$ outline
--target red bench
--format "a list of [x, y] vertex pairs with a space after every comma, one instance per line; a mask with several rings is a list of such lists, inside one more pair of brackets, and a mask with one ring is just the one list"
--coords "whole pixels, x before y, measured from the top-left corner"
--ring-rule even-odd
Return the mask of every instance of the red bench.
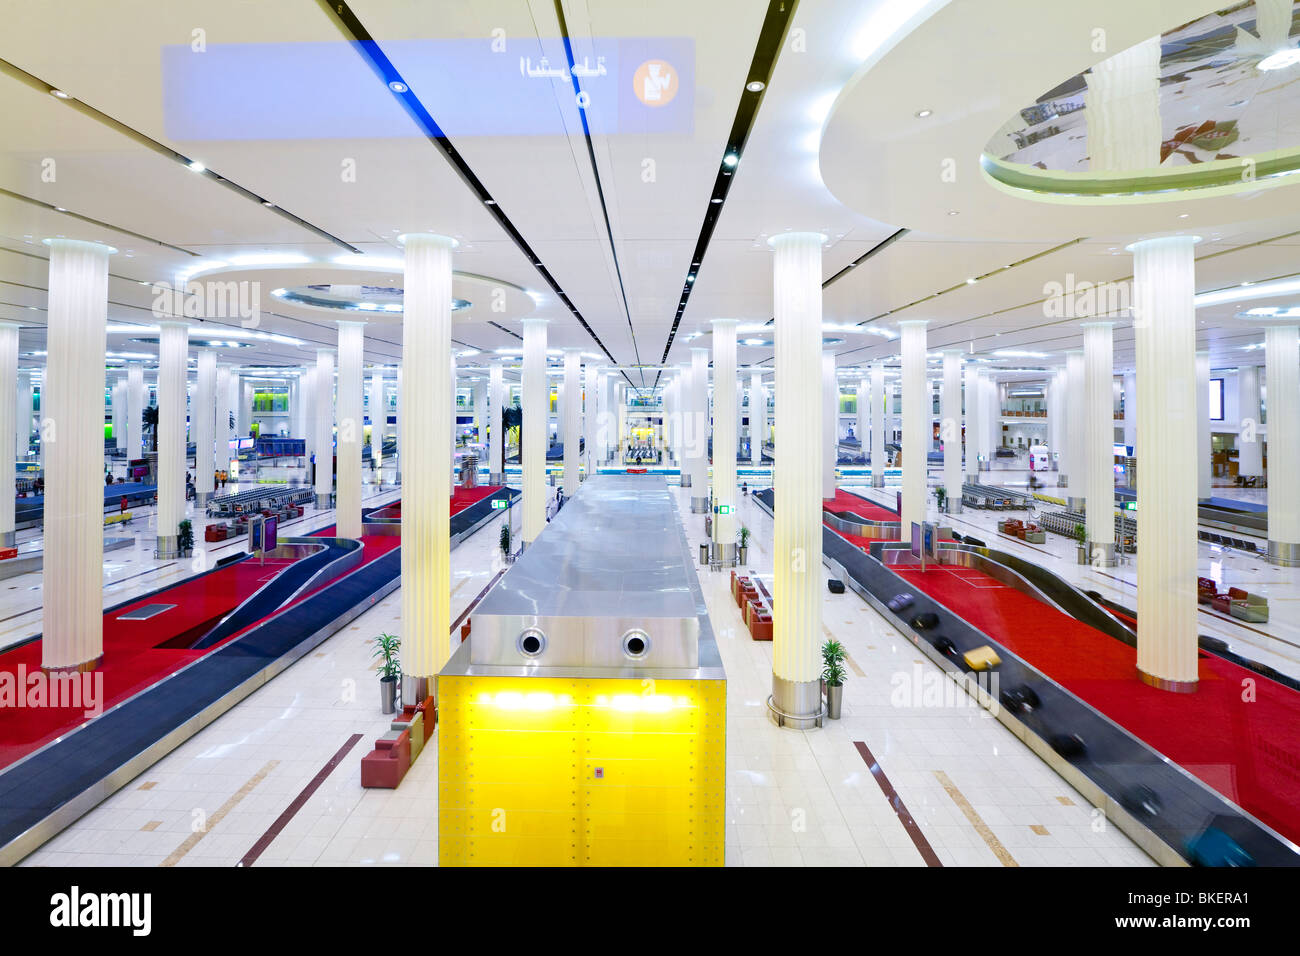
[[374, 750], [361, 759], [361, 782], [363, 787], [395, 789], [408, 771], [410, 764], [410, 730], [404, 730], [394, 736], [390, 735], [376, 741]]

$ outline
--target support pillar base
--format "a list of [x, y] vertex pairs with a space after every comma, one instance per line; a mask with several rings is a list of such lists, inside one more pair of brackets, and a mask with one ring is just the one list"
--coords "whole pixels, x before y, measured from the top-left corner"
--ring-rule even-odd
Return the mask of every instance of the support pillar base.
[[1275, 541], [1270, 539], [1268, 543], [1268, 561], [1272, 564], [1285, 567], [1300, 567], [1300, 543]]
[[709, 512], [709, 501], [708, 497], [701, 497], [691, 496], [691, 513], [696, 514], [703, 514]]
[[153, 555], [159, 559], [174, 559], [186, 556], [178, 548], [179, 535], [158, 535], [156, 541], [156, 548]]
[[16, 531], [5, 532], [0, 533], [0, 545], [7, 547], [15, 547], [17, 543], [16, 540]]
[[1086, 498], [1071, 495], [1066, 497], [1067, 507], [1070, 511], [1077, 513], [1085, 513], [1086, 509]]
[[504, 486], [505, 482], [505, 478], [503, 473], [493, 473], [489, 475], [489, 483], [495, 486]]
[[102, 654], [93, 659], [76, 664], [53, 667], [41, 666], [41, 671], [47, 675], [62, 675], [80, 673], [88, 673], [97, 669], [104, 659]]
[[871, 480], [871, 487], [876, 488], [883, 488], [885, 485], [885, 481], [883, 473], [878, 475], [872, 473]]
[[683, 472], [680, 476], [680, 487], [684, 488], [688, 488], [692, 486], [691, 476]]
[[718, 570], [737, 567], [737, 544], [729, 543], [710, 542], [710, 556], [709, 567]]
[[315, 506], [317, 510], [327, 510], [331, 508], [332, 504], [330, 500], [331, 495], [327, 494], [317, 493], [315, 497]]
[[200, 509], [205, 508], [208, 503], [213, 496], [215, 492], [205, 491], [196, 491], [194, 500], [196, 509]]
[[1145, 672], [1139, 668], [1137, 671], [1138, 677], [1142, 682], [1157, 689], [1175, 693], [1196, 693], [1198, 685], [1198, 681], [1179, 681], [1156, 677]]
[[787, 680], [773, 674], [773, 692], [767, 701], [769, 715], [777, 725], [802, 730], [822, 726], [825, 713], [822, 703], [820, 679], [800, 682]]
[[1068, 475], [1062, 473], [1058, 473], [1058, 476], [1056, 486], [1061, 488], [1069, 486]]
[[416, 707], [428, 696], [428, 689], [429, 677], [416, 677], [402, 673], [401, 686], [401, 703], [403, 707]]
[[1101, 542], [1094, 542], [1090, 541], [1087, 546], [1091, 564], [1095, 567], [1115, 567], [1117, 563], [1115, 545], [1113, 541]]

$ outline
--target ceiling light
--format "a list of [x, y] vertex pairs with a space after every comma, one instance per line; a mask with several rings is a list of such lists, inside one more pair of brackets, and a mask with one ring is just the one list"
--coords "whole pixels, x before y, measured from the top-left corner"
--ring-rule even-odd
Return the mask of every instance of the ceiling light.
[[485, 201], [485, 205], [492, 206], [497, 204], [495, 200], [490, 198]]
[[976, 283], [977, 279], [972, 277], [965, 280], [967, 285], [972, 285]]
[[719, 197], [715, 197], [710, 200], [712, 204], [720, 204], [723, 200]]
[[263, 254], [255, 254], [233, 257], [229, 260], [231, 265], [238, 266], [252, 266], [302, 264], [310, 262], [310, 257], [301, 254], [291, 253], [267, 253]]
[[738, 162], [738, 156], [734, 153], [729, 152], [724, 157], [723, 164], [729, 168], [732, 168], [736, 166]]
[[394, 92], [400, 94], [408, 91], [408, 87], [400, 81], [394, 80], [388, 84], [389, 88]]
[[949, 210], [947, 213], [948, 216], [955, 216], [959, 215], [959, 210]]
[[66, 100], [71, 98], [69, 94], [59, 89], [53, 88], [49, 90], [50, 95], [60, 99]]
[[1291, 48], [1279, 51], [1266, 57], [1259, 62], [1258, 69], [1262, 71], [1269, 71], [1287, 68], [1300, 63], [1300, 49]]
[[1182, 213], [1184, 214], [1179, 214], [1178, 218], [1183, 219], [1185, 219], [1189, 217], [1189, 213]]
[[915, 114], [917, 118], [926, 118], [932, 115], [933, 110], [927, 109], [922, 109]]
[[190, 160], [187, 164], [189, 169], [197, 173], [203, 173], [206, 169], [205, 165], [197, 161]]
[[1300, 293], [1300, 279], [1293, 277], [1288, 279], [1276, 280], [1252, 285], [1244, 290], [1242, 285], [1195, 295], [1194, 302], [1197, 308], [1237, 301]]
[[263, 200], [262, 204], [264, 207], [273, 208], [274, 204], [268, 200]]
[[58, 212], [63, 213], [68, 211], [65, 207], [57, 206], [56, 205], [55, 210]]
[[751, 92], [761, 92], [765, 87], [765, 83], [760, 80], [753, 80], [746, 84], [746, 89]]

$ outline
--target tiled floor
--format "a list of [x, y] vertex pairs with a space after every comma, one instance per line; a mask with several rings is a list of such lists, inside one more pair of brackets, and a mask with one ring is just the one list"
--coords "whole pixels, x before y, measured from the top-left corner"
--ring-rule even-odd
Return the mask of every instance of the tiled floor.
[[[997, 722], [954, 694], [945, 706], [904, 706], [902, 688], [939, 672], [852, 592], [826, 597], [825, 629], [848, 647], [853, 675], [846, 687], [843, 719], [804, 733], [775, 727], [765, 713], [765, 699], [770, 690], [771, 644], [751, 642], [730, 597], [728, 574], [700, 575], [729, 680], [727, 855], [728, 865], [926, 865], [854, 743], [865, 742], [943, 865], [1150, 865], [1150, 860]], [[400, 592], [396, 592], [150, 769], [24, 861], [28, 865], [236, 865], [353, 733], [363, 737], [270, 844], [254, 865], [352, 865], [433, 864], [437, 858], [437, 749], [427, 748], [397, 791], [364, 791], [359, 784], [359, 757], [389, 722], [379, 712], [370, 638], [400, 625]], [[453, 551], [452, 613], [459, 613], [492, 578], [495, 521]], [[740, 506], [740, 519], [753, 530], [752, 568], [770, 573], [771, 521], [746, 498]], [[688, 497], [676, 492], [691, 543], [703, 538], [702, 516], [689, 515]]]

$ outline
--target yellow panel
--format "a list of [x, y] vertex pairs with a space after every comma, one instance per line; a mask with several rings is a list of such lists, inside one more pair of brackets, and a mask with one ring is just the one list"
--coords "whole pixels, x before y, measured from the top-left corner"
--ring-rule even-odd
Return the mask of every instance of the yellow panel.
[[439, 678], [439, 846], [442, 865], [723, 865], [725, 826], [725, 681], [468, 677]]

